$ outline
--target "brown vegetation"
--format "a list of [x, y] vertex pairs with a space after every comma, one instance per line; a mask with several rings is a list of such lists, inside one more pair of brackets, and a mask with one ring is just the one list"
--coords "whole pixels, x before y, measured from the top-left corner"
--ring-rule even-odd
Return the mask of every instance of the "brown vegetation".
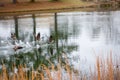
[[[14, 64], [12, 68], [12, 72], [8, 72], [4, 64], [2, 66], [2, 70], [0, 76], [0, 80], [43, 80], [47, 79], [52, 80], [65, 80], [61, 78], [63, 77], [62, 73], [63, 67], [59, 64], [57, 65], [57, 69], [54, 68], [56, 67], [52, 64], [53, 63], [49, 61], [50, 65], [51, 63], [51, 68], [49, 68], [43, 64], [39, 66], [42, 66], [43, 68], [42, 72], [41, 70], [40, 72], [39, 68], [36, 70], [35, 71], [32, 67], [32, 70], [28, 70], [27, 72], [26, 68], [27, 69], [26, 65], [19, 65], [17, 69], [17, 71], [15, 71], [16, 67]], [[90, 68], [90, 74], [79, 73], [79, 70], [78, 73], [74, 73], [74, 72], [68, 65], [67, 63], [64, 67], [64, 69], [67, 71], [63, 74], [67, 75], [65, 77], [69, 80], [81, 80], [79, 79], [84, 80], [120, 80], [120, 71], [118, 63], [117, 62], [119, 61], [114, 61], [118, 64], [114, 65], [113, 64], [112, 53], [106, 60], [102, 59], [99, 57], [97, 57], [96, 62], [96, 68], [93, 72]], [[91, 76], [88, 76], [89, 75]]]

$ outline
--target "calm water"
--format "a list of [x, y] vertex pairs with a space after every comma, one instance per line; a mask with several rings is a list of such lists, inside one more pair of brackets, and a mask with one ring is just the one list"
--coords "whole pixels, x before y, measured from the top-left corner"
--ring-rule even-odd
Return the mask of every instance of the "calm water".
[[[81, 66], [83, 70], [86, 65], [91, 65], [91, 67], [96, 60], [96, 56], [98, 56], [98, 55], [102, 57], [107, 55], [110, 54], [110, 50], [114, 56], [114, 57], [119, 56], [120, 48], [120, 11], [110, 11], [108, 12], [76, 12], [62, 13], [58, 13], [57, 15], [58, 29], [57, 34], [58, 32], [58, 45], [61, 51], [64, 51], [65, 53], [69, 53], [69, 57], [71, 58], [71, 63], [72, 61], [74, 65], [77, 65], [76, 68], [80, 68], [80, 66]], [[1, 19], [0, 22], [0, 39], [1, 43], [0, 43], [1, 48], [0, 51], [0, 55], [2, 56], [10, 54], [14, 54], [14, 50], [7, 43], [3, 44], [2, 43], [4, 41], [8, 41], [11, 32], [15, 32], [15, 24], [13, 17], [8, 17], [4, 19]], [[54, 16], [52, 15], [47, 16], [43, 15], [36, 14], [37, 16], [35, 20], [36, 20], [36, 33], [40, 32], [41, 34], [42, 39], [44, 40], [48, 39], [48, 38], [51, 34], [55, 34], [54, 23]], [[18, 21], [18, 27], [19, 39], [23, 41], [24, 42], [32, 42], [33, 40], [32, 33], [33, 35], [33, 18], [30, 16], [32, 15], [27, 15], [23, 16], [19, 16]], [[6, 46], [7, 44], [7, 48]]]

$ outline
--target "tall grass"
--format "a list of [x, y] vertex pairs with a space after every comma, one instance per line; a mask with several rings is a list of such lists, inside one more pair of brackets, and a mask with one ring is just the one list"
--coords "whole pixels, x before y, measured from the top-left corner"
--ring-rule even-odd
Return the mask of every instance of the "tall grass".
[[[38, 68], [37, 69], [31, 68], [33, 69], [29, 69], [25, 66], [27, 65], [22, 65], [16, 66], [15, 63], [12, 67], [12, 71], [9, 71], [7, 70], [5, 65], [3, 63], [2, 68], [2, 70], [0, 74], [0, 80], [67, 80], [65, 79], [70, 80], [120, 80], [120, 74], [119, 63], [119, 59], [115, 59], [117, 60], [115, 62], [112, 57], [113, 57], [111, 53], [106, 59], [103, 59], [99, 57], [96, 58], [96, 63], [95, 67], [96, 69], [92, 70], [91, 68], [95, 68], [94, 67], [92, 67], [89, 69], [90, 73], [88, 74], [87, 74], [83, 72], [79, 73], [81, 72], [75, 73], [75, 71], [74, 70], [70, 68], [69, 64], [67, 64], [63, 67], [62, 65], [61, 67], [61, 63], [58, 63], [56, 67], [52, 62], [48, 60], [48, 61], [51, 65], [49, 67], [43, 64], [40, 64]], [[63, 74], [63, 70], [64, 68], [65, 72]], [[38, 69], [41, 67], [42, 67], [42, 69]], [[115, 65], [113, 64], [114, 62], [115, 64]]]

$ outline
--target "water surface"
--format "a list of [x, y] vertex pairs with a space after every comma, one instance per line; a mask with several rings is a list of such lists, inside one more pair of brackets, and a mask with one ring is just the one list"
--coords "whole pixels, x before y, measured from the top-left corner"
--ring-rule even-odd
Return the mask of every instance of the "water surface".
[[[68, 55], [71, 59], [71, 61], [76, 68], [79, 68], [86, 69], [86, 65], [90, 65], [92, 66], [96, 61], [96, 56], [104, 57], [109, 54], [112, 53], [113, 57], [115, 57], [119, 56], [120, 48], [120, 27], [119, 29], [120, 23], [120, 11], [110, 11], [106, 12], [73, 12], [61, 13], [57, 13], [57, 23], [58, 31], [57, 30], [58, 37], [58, 45], [61, 53], [63, 51], [68, 54]], [[35, 17], [36, 25], [36, 35], [39, 31], [41, 34], [41, 39], [46, 40], [47, 40], [50, 35], [54, 35], [55, 34], [54, 23], [54, 14], [44, 14], [45, 16], [37, 14], [36, 15], [38, 15]], [[24, 15], [18, 17], [18, 26], [19, 40], [21, 40], [24, 42], [32, 42], [34, 39], [33, 34], [33, 25], [34, 27], [33, 19], [32, 15]], [[11, 32], [15, 32], [15, 24], [16, 24], [13, 17], [8, 18], [10, 19], [1, 19], [0, 22], [0, 41], [7, 41], [10, 36], [10, 35]], [[14, 50], [13, 52], [11, 47], [9, 51], [9, 49], [5, 50], [1, 50], [0, 53], [1, 57], [3, 55], [14, 54]], [[2, 47], [8, 45], [6, 46], [10, 46], [6, 43], [4, 46], [1, 42], [0, 45]], [[10, 52], [11, 50], [11, 54]]]

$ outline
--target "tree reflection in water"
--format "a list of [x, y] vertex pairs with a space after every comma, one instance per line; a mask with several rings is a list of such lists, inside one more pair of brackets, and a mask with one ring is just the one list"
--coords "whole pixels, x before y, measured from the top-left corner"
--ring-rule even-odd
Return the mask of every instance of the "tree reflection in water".
[[[14, 51], [12, 51], [12, 48], [8, 50], [9, 54], [11, 54], [10, 58], [5, 59], [7, 60], [3, 60], [1, 57], [1, 62], [9, 62], [9, 60], [14, 63], [16, 61], [18, 62], [15, 64], [20, 64], [20, 63], [24, 64], [25, 63], [29, 65], [27, 66], [37, 65], [38, 67], [38, 63], [42, 64], [42, 63], [46, 64], [48, 63], [47, 60], [48, 59], [55, 64], [57, 63], [58, 55], [57, 55], [59, 51], [60, 56], [59, 56], [62, 61], [62, 55], [63, 57], [62, 53], [66, 53], [66, 54], [69, 58], [70, 53], [75, 53], [72, 51], [75, 51], [81, 54], [77, 54], [82, 58], [84, 58], [85, 55], [85, 60], [86, 62], [86, 58], [89, 63], [92, 63], [94, 57], [90, 54], [94, 53], [90, 51], [94, 48], [97, 54], [98, 52], [102, 50], [105, 52], [109, 50], [110, 48], [115, 50], [113, 51], [118, 54], [119, 50], [120, 38], [119, 39], [120, 33], [120, 28], [119, 30], [120, 20], [119, 11], [108, 11], [104, 12], [76, 12], [62, 13], [58, 13], [57, 16], [57, 29], [55, 32], [54, 25], [55, 21], [54, 18], [54, 14], [46, 15], [48, 16], [38, 14], [32, 15], [27, 15], [20, 17], [21, 16], [15, 17], [19, 19], [15, 21], [13, 17], [8, 19], [9, 20], [5, 19], [6, 18], [0, 20], [0, 34], [4, 34], [2, 35], [0, 35], [0, 38], [1, 42], [5, 42], [2, 40], [5, 40], [6, 46], [10, 48], [7, 42], [7, 37], [9, 37], [11, 32], [15, 32], [18, 33], [19, 39], [25, 44], [29, 44], [33, 46], [35, 46], [30, 49], [30, 52], [28, 48], [23, 50], [23, 51], [16, 55], [12, 55], [14, 54]], [[42, 40], [45, 41], [45, 46], [44, 44], [41, 48], [39, 45], [37, 46], [34, 45], [35, 41], [34, 40], [34, 36], [32, 36], [40, 31], [41, 34], [42, 32]], [[47, 39], [48, 41], [50, 35], [52, 35], [55, 40], [54, 44], [53, 44], [51, 49], [50, 47], [50, 43], [48, 48], [48, 46]], [[17, 22], [18, 31], [15, 31], [15, 27], [14, 22]], [[56, 47], [56, 42], [58, 46], [58, 48], [56, 48]], [[56, 37], [56, 32], [57, 33], [57, 39]], [[0, 43], [1, 46], [4, 44]], [[3, 49], [4, 49], [4, 47], [0, 48]], [[38, 50], [37, 47], [40, 47]], [[4, 53], [5, 53], [6, 56], [6, 50]], [[53, 52], [53, 55], [50, 54]], [[3, 53], [2, 50], [1, 53]], [[84, 65], [84, 60], [83, 63]], [[11, 49], [11, 53], [10, 51]]]
[[[24, 41], [26, 42], [22, 44], [26, 44], [24, 45], [29, 44], [32, 46], [30, 47], [25, 47], [25, 49], [21, 49], [23, 50], [17, 52], [17, 51], [11, 55], [3, 57], [2, 56], [0, 60], [1, 64], [6, 64], [7, 68], [10, 70], [12, 70], [12, 66], [15, 65], [17, 66], [21, 64], [23, 65], [26, 64], [26, 66], [30, 68], [34, 67], [34, 69], [36, 69], [42, 64], [43, 64], [49, 67], [50, 65], [49, 61], [50, 61], [56, 66], [58, 62], [58, 53], [59, 55], [60, 61], [62, 65], [65, 65], [66, 63], [65, 59], [64, 61], [63, 53], [65, 53], [68, 58], [71, 52], [72, 54], [72, 50], [73, 51], [77, 49], [77, 45], [73, 43], [69, 44], [68, 45], [68, 40], [71, 35], [71, 34], [75, 34], [77, 33], [74, 33], [78, 31], [75, 31], [76, 27], [75, 29], [76, 26], [73, 26], [74, 30], [74, 31], [71, 31], [69, 34], [68, 27], [68, 22], [62, 24], [62, 27], [58, 22], [57, 26], [58, 24], [58, 30], [54, 29], [55, 28], [50, 28], [50, 33], [53, 37], [54, 41], [55, 39], [54, 43], [49, 43], [48, 40], [43, 42], [42, 44], [40, 41], [40, 44], [35, 44], [34, 39], [33, 34], [32, 34], [28, 32], [24, 32], [22, 31], [23, 26], [21, 25], [19, 25], [19, 21], [23, 20], [21, 19], [16, 19], [15, 17], [15, 23], [17, 20], [17, 27], [14, 28], [17, 28], [18, 26], [18, 31], [16, 32], [19, 37], [22, 41]], [[58, 49], [56, 49], [56, 44], [58, 44]], [[56, 38], [56, 33], [58, 37], [59, 38]], [[70, 65], [72, 66], [72, 62]], [[46, 37], [44, 36], [43, 36], [44, 38]], [[35, 18], [34, 16], [33, 18]], [[57, 41], [55, 40], [57, 39]], [[27, 41], [28, 40], [30, 41]], [[34, 42], [31, 42], [32, 41]]]

